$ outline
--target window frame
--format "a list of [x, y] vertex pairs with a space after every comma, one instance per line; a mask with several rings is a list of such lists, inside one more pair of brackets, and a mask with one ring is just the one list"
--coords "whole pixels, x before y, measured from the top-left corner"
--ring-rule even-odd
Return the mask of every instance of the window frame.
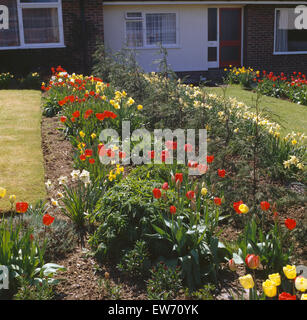
[[297, 55], [303, 54], [307, 54], [307, 51], [286, 51], [280, 52], [282, 51], [276, 51], [276, 36], [277, 18], [277, 10], [285, 9], [283, 8], [275, 8], [274, 15], [274, 41], [273, 54], [276, 55], [292, 55], [299, 54]]
[[[179, 18], [178, 11], [176, 10], [159, 10], [157, 9], [153, 11], [152, 9], [150, 10], [146, 10], [142, 9], [144, 10], [125, 11], [124, 23], [125, 41], [126, 45], [127, 43], [127, 35], [126, 22], [129, 21], [142, 21], [143, 27], [143, 47], [127, 46], [127, 48], [132, 49], [138, 50], [147, 49], [155, 49], [159, 48], [159, 45], [153, 44], [154, 45], [147, 44], [147, 38], [146, 33], [147, 35], [146, 22], [146, 14], [175, 14], [176, 24], [176, 43], [174, 44], [167, 44], [163, 45], [162, 43], [163, 48], [180, 48], [179, 41]], [[131, 12], [141, 12], [142, 14], [142, 18], [138, 20], [126, 19], [126, 15]]]
[[[60, 0], [56, 2], [46, 2], [36, 3], [38, 2], [23, 3], [19, 0], [16, 0], [17, 10], [18, 24], [19, 38], [20, 46], [14, 46], [0, 47], [0, 51], [3, 50], [29, 49], [57, 48], [61, 48], [65, 47], [64, 40], [63, 20], [62, 11], [62, 1]], [[56, 8], [58, 13], [59, 37], [59, 42], [53, 43], [46, 43], [26, 44], [24, 38], [23, 18], [22, 14], [22, 10], [26, 8], [34, 9], [37, 8], [43, 9], [44, 8]]]

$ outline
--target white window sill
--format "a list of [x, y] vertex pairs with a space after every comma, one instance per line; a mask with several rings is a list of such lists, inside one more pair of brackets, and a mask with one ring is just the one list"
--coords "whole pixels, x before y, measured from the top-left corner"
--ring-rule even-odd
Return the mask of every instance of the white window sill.
[[273, 55], [294, 55], [298, 54], [296, 55], [303, 54], [307, 54], [307, 51], [294, 51], [292, 52], [273, 52]]
[[[158, 46], [145, 46], [143, 47], [128, 47], [128, 49], [135, 50], [158, 50], [161, 48]], [[175, 46], [163, 46], [164, 49], [181, 49], [181, 46], [177, 45], [173, 45]]]
[[3, 50], [20, 50], [37, 49], [44, 49], [61, 48], [65, 48], [67, 47], [63, 44], [38, 44], [34, 45], [34, 44], [32, 45], [18, 46], [4, 47], [0, 47], [0, 51]]

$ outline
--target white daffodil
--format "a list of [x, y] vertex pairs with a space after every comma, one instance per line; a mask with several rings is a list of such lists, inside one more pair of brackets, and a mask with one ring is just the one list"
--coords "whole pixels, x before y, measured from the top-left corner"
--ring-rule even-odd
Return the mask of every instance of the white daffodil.
[[72, 180], [73, 182], [79, 179], [80, 174], [80, 170], [74, 170], [71, 172]]
[[51, 202], [52, 206], [57, 207], [59, 206], [58, 201], [52, 198], [51, 197]]
[[47, 190], [48, 188], [48, 190], [52, 188], [52, 184], [51, 180], [49, 180], [45, 183]]
[[58, 178], [59, 185], [66, 184], [67, 184], [68, 180], [69, 179], [65, 176], [60, 176], [60, 178]]

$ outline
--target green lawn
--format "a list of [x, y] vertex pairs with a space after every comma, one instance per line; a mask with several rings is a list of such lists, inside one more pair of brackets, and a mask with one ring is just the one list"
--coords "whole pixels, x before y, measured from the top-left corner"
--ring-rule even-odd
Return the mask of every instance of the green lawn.
[[[278, 123], [281, 124], [282, 128], [281, 134], [285, 135], [290, 132], [294, 131], [307, 133], [307, 106], [300, 105], [284, 100], [271, 97], [263, 96], [261, 100], [260, 106], [262, 110], [268, 112], [268, 117]], [[254, 106], [254, 102], [256, 97], [256, 94], [250, 91], [242, 89], [240, 85], [231, 85], [227, 90], [226, 96], [235, 97], [239, 101], [243, 102], [249, 106]], [[221, 88], [217, 87], [208, 87], [207, 91], [222, 95], [223, 93]]]
[[41, 95], [40, 91], [28, 90], [0, 90], [0, 187], [7, 189], [7, 194], [5, 198], [0, 200], [0, 210], [5, 210], [9, 208], [9, 195], [15, 194], [18, 201], [24, 201], [33, 203], [39, 199], [43, 199], [46, 195], [44, 181], [44, 172], [43, 157], [41, 145], [41, 112], [40, 108], [41, 100]]

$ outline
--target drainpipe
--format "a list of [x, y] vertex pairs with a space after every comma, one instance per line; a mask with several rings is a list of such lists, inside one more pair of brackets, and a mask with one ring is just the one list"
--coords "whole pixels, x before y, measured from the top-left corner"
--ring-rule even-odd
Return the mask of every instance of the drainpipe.
[[83, 74], [87, 74], [88, 72], [88, 45], [86, 35], [86, 28], [85, 11], [84, 0], [79, 0], [80, 13], [81, 23], [82, 40], [83, 46]]

